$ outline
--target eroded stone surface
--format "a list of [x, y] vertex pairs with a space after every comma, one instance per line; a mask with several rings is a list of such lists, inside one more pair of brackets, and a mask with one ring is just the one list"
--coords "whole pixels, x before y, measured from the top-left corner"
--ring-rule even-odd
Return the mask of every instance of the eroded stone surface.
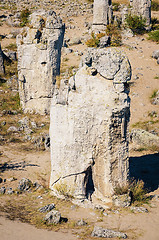
[[50, 185], [51, 189], [56, 193], [58, 192], [64, 195], [72, 195], [78, 198], [86, 198], [91, 199], [91, 195], [95, 192], [97, 196], [109, 196], [113, 194], [113, 190], [116, 185], [123, 185], [127, 183], [128, 167], [128, 125], [130, 113], [130, 100], [128, 96], [127, 82], [131, 77], [131, 68], [128, 60], [124, 53], [114, 47], [113, 49], [89, 49], [81, 64], [81, 68], [74, 76], [69, 79], [69, 83], [66, 81], [61, 81], [60, 88], [56, 88], [51, 106], [50, 134], [51, 144], [51, 163], [52, 167]]
[[138, 15], [141, 16], [146, 19], [146, 25], [150, 25], [151, 21], [151, 0], [130, 0], [130, 4], [132, 7], [132, 14]]
[[60, 71], [61, 47], [62, 47], [64, 32], [64, 25], [62, 24], [62, 20], [58, 17], [54, 11], [39, 11], [33, 13], [30, 17], [30, 27], [26, 27], [22, 29], [21, 33], [17, 36], [18, 58], [18, 67], [19, 89], [21, 104], [24, 112], [36, 112], [41, 114], [45, 114], [49, 113], [50, 107], [50, 100], [53, 95], [54, 89], [54, 85], [56, 81], [56, 75], [59, 75]]
[[112, 6], [112, 1], [110, 0], [94, 0], [93, 13], [93, 25], [92, 27], [93, 31], [101, 31], [105, 30], [107, 25], [111, 23], [113, 15]]

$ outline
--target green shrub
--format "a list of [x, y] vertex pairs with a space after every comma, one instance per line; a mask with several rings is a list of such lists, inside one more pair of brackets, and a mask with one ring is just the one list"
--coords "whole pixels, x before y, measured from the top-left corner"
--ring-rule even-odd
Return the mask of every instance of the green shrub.
[[151, 18], [151, 30], [159, 30], [159, 20], [156, 18]]
[[146, 20], [141, 17], [142, 16], [133, 15], [129, 14], [129, 16], [128, 14], [125, 21], [126, 21], [127, 28], [128, 27], [132, 30], [134, 34], [141, 34], [145, 33]]
[[115, 46], [116, 47], [121, 45], [122, 41], [122, 39], [120, 29], [116, 24], [111, 24], [107, 25], [106, 31], [106, 35], [110, 36], [111, 38], [111, 46]]
[[159, 5], [158, 1], [153, 0], [151, 3], [151, 10], [154, 11], [159, 11]]
[[32, 13], [27, 9], [24, 10], [23, 9], [20, 15], [20, 19], [21, 23], [20, 26], [22, 27], [26, 26], [26, 25], [28, 22], [29, 15]]
[[154, 30], [156, 31], [149, 32], [148, 35], [148, 40], [151, 40], [156, 42], [159, 43], [159, 30]]

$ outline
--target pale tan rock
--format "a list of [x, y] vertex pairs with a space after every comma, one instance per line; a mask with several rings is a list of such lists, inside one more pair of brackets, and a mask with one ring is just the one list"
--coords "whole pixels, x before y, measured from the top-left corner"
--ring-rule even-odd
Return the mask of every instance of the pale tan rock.
[[[68, 84], [64, 81], [61, 81], [60, 88], [56, 88], [51, 106], [50, 132], [51, 144], [51, 173], [50, 186], [54, 193], [65, 195], [72, 195], [78, 198], [86, 198], [91, 199], [91, 195], [95, 192], [98, 197], [106, 197], [112, 195], [115, 187], [118, 185], [122, 186], [126, 184], [129, 170], [128, 155], [128, 127], [130, 112], [130, 103], [126, 83], [131, 77], [131, 70], [129, 62], [125, 54], [118, 49], [110, 49], [98, 49], [90, 49], [84, 59], [81, 65], [82, 66], [75, 76], [71, 77]], [[96, 69], [96, 73], [91, 71], [92, 67]]]
[[54, 91], [54, 87], [56, 80], [56, 75], [59, 75], [60, 71], [61, 48], [62, 46], [64, 34], [64, 26], [60, 18], [56, 16], [56, 13], [52, 11], [44, 12], [46, 11], [40, 11], [33, 13], [30, 17], [30, 28], [28, 27], [23, 28], [21, 32], [17, 37], [18, 57], [18, 67], [19, 89], [20, 99], [22, 107], [25, 112], [34, 112], [42, 114], [48, 114], [50, 110], [50, 101]]
[[104, 31], [105, 30], [107, 25], [111, 23], [113, 15], [112, 7], [112, 3], [111, 0], [94, 0], [93, 11], [93, 23], [92, 30], [96, 32], [100, 31]]

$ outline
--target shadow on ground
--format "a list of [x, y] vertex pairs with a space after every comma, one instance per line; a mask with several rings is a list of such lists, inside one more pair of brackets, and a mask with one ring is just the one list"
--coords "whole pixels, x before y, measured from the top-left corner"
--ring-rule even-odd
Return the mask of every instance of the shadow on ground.
[[130, 169], [130, 178], [133, 178], [137, 180], [143, 180], [145, 184], [145, 187], [152, 191], [156, 190], [158, 188], [159, 184], [159, 153], [155, 154], [151, 154], [138, 157], [130, 157], [129, 161]]
[[18, 170], [25, 171], [25, 168], [28, 167], [40, 167], [39, 165], [33, 164], [29, 164], [24, 161], [25, 162], [15, 163], [8, 163], [10, 164], [6, 163], [0, 164], [0, 172], [3, 172], [9, 170]]

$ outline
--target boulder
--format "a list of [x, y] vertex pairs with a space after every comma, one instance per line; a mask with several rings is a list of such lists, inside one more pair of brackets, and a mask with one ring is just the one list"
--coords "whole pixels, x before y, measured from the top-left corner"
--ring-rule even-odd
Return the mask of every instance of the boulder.
[[45, 206], [40, 208], [39, 211], [43, 213], [48, 212], [55, 208], [55, 204], [49, 204]]
[[48, 213], [47, 214], [44, 219], [47, 223], [52, 224], [58, 224], [59, 223], [61, 219], [61, 215], [59, 211], [53, 210]]
[[95, 226], [91, 236], [94, 237], [110, 238], [121, 238], [126, 239], [127, 237], [127, 235], [125, 233], [119, 232], [113, 230], [107, 229], [105, 229], [101, 227]]
[[122, 194], [124, 195], [120, 195], [116, 196], [118, 195], [113, 196], [112, 201], [113, 199], [113, 204], [117, 207], [124, 207], [122, 208], [130, 206], [132, 198], [131, 200], [131, 198], [129, 194]]
[[149, 146], [147, 147], [154, 146], [159, 146], [159, 137], [149, 132], [142, 129], [132, 129], [131, 133], [130, 138], [132, 142], [132, 143], [137, 144], [143, 146]]
[[20, 180], [18, 187], [16, 188], [21, 191], [27, 191], [31, 188], [32, 184], [32, 183], [29, 179], [23, 178]]

